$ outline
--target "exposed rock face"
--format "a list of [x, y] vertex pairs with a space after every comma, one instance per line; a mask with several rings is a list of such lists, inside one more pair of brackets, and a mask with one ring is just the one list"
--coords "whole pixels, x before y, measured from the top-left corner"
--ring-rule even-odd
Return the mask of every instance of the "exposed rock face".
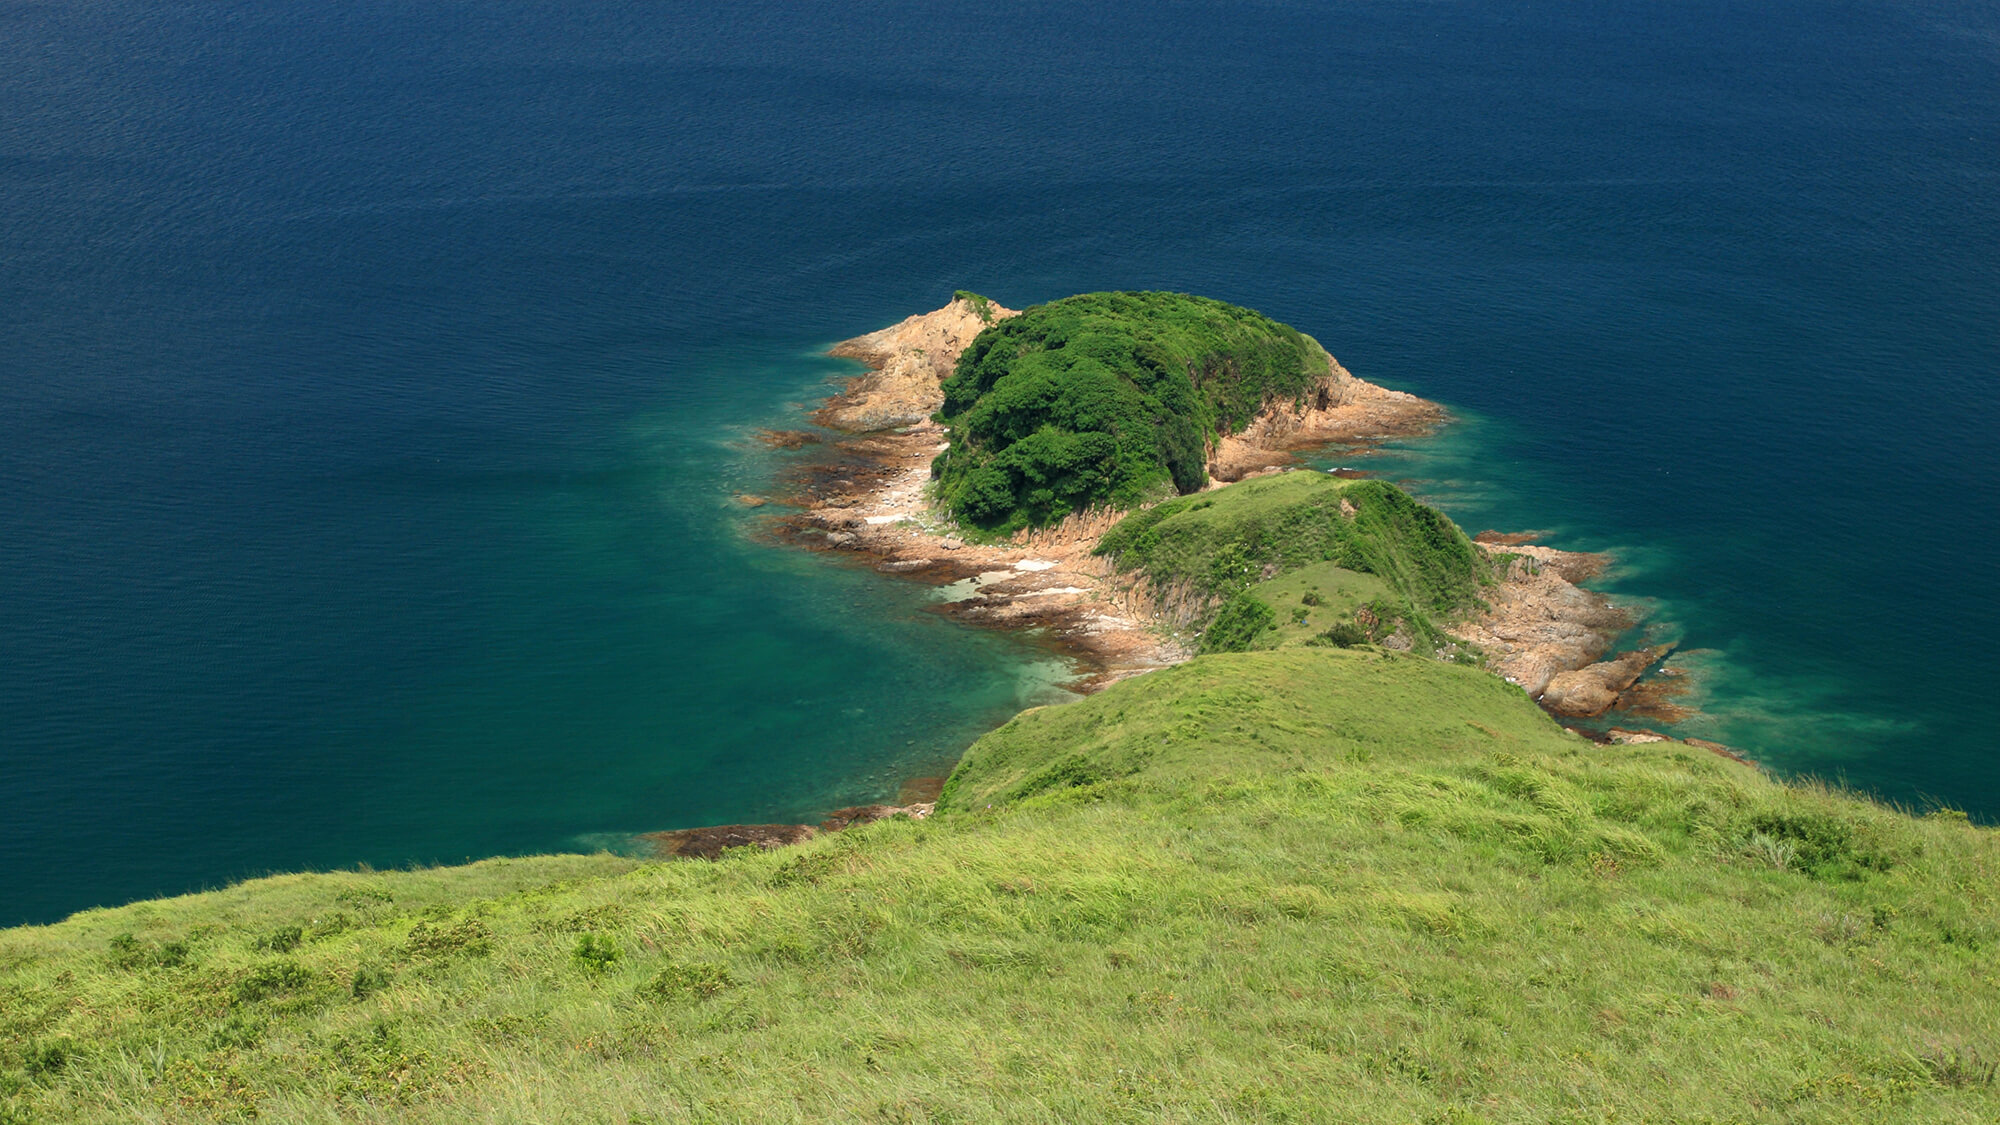
[[1393, 391], [1356, 378], [1329, 355], [1329, 372], [1302, 403], [1272, 401], [1241, 433], [1220, 437], [1207, 465], [1212, 488], [1291, 463], [1293, 451], [1324, 445], [1422, 433], [1442, 422], [1446, 416], [1439, 406], [1407, 393]]
[[1646, 669], [1665, 657], [1672, 650], [1670, 645], [1626, 652], [1613, 660], [1594, 663], [1582, 668], [1558, 673], [1551, 678], [1540, 700], [1544, 707], [1560, 716], [1589, 717], [1602, 714], [1616, 703], [1620, 694], [1632, 685]]
[[813, 416], [822, 426], [860, 433], [923, 422], [943, 406], [942, 381], [950, 375], [960, 353], [986, 326], [1019, 313], [990, 302], [983, 309], [964, 299], [958, 298], [931, 313], [912, 316], [893, 326], [836, 344], [829, 354], [859, 360], [871, 368]]
[[639, 838], [650, 842], [659, 856], [715, 859], [727, 848], [755, 846], [766, 850], [803, 842], [816, 836], [818, 832], [810, 826], [781, 824], [702, 827], [644, 834]]
[[1455, 630], [1455, 635], [1487, 653], [1489, 669], [1522, 687], [1530, 696], [1541, 697], [1557, 674], [1588, 665], [1608, 652], [1613, 639], [1632, 624], [1630, 617], [1599, 594], [1576, 585], [1600, 571], [1607, 561], [1601, 556], [1528, 545], [1508, 547], [1505, 553], [1515, 556], [1507, 566], [1502, 583], [1486, 594], [1489, 609], [1477, 620]]

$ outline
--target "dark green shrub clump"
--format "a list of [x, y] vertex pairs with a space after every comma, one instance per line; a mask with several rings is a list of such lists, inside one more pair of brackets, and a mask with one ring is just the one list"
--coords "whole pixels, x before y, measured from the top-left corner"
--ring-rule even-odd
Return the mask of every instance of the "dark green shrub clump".
[[942, 500], [958, 519], [1000, 533], [1045, 524], [1095, 504], [1126, 508], [1163, 494], [1194, 492], [1205, 485], [1207, 453], [1214, 438], [1243, 429], [1271, 399], [1305, 402], [1331, 368], [1326, 353], [1311, 338], [1260, 314], [1206, 298], [1151, 292], [1086, 294], [1041, 305], [985, 330], [968, 346], [944, 387], [946, 400], [939, 417], [952, 427], [950, 448], [933, 464]]
[[1238, 595], [1225, 604], [1201, 638], [1200, 653], [1246, 652], [1261, 635], [1276, 623], [1276, 615], [1271, 606], [1247, 592]]
[[296, 961], [286, 959], [271, 962], [255, 967], [236, 980], [232, 989], [235, 999], [240, 1003], [252, 1003], [272, 997], [297, 991], [312, 986], [315, 978], [311, 971]]
[[388, 987], [392, 981], [390, 973], [378, 967], [362, 966], [356, 970], [350, 988], [351, 995], [357, 999], [363, 999]]
[[615, 939], [585, 932], [579, 938], [573, 953], [573, 960], [586, 971], [600, 974], [608, 970], [621, 956], [621, 950]]
[[179, 968], [185, 966], [191, 958], [191, 950], [187, 941], [172, 941], [156, 944], [142, 943], [130, 933], [115, 935], [108, 943], [112, 962], [122, 968], [133, 969], [156, 968]]
[[491, 951], [492, 932], [484, 923], [475, 918], [469, 918], [451, 925], [420, 922], [412, 928], [407, 941], [407, 949], [411, 955], [435, 959], [440, 959], [458, 955], [482, 955]]
[[1316, 639], [1334, 647], [1349, 648], [1368, 643], [1370, 639], [1366, 630], [1356, 623], [1344, 622], [1334, 625], [1325, 631]]
[[1822, 812], [1790, 812], [1768, 811], [1754, 816], [1749, 824], [1753, 832], [1787, 845], [1788, 864], [1820, 878], [1856, 878], [1865, 873], [1888, 871], [1895, 863], [1887, 851], [1876, 845], [1847, 820]]

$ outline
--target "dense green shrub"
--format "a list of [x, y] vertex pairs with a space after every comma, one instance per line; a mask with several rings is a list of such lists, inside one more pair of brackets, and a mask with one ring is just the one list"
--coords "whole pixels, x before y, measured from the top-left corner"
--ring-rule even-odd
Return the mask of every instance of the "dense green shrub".
[[482, 955], [490, 951], [492, 934], [489, 928], [476, 918], [467, 918], [458, 923], [450, 925], [419, 922], [411, 929], [406, 946], [413, 956], [441, 959], [457, 955]]
[[1270, 629], [1276, 621], [1275, 611], [1268, 604], [1247, 591], [1237, 595], [1224, 605], [1202, 637], [1200, 648], [1201, 653], [1240, 652], [1249, 650], [1261, 634]]
[[1356, 623], [1342, 622], [1332, 626], [1319, 635], [1318, 640], [1335, 647], [1349, 648], [1368, 643], [1370, 639], [1366, 630]]
[[646, 996], [656, 1000], [706, 999], [734, 986], [735, 982], [725, 966], [713, 961], [668, 964], [639, 990]]
[[622, 950], [615, 939], [585, 932], [579, 938], [572, 955], [575, 962], [586, 971], [601, 974], [608, 970], [622, 955]]
[[1037, 306], [984, 330], [966, 349], [944, 387], [946, 400], [939, 417], [951, 426], [951, 445], [933, 464], [944, 505], [962, 521], [1000, 533], [1047, 523], [1092, 505], [1128, 507], [1159, 496], [1196, 491], [1205, 485], [1207, 452], [1214, 437], [1240, 430], [1273, 398], [1302, 403], [1330, 369], [1328, 355], [1311, 338], [1259, 314], [1214, 300], [1171, 293], [1090, 293]]
[[311, 971], [297, 961], [281, 959], [256, 966], [239, 977], [231, 988], [238, 1003], [251, 1003], [306, 988], [315, 982]]
[[385, 989], [392, 983], [393, 977], [386, 969], [370, 966], [363, 966], [356, 969], [350, 988], [351, 995], [358, 1000]]

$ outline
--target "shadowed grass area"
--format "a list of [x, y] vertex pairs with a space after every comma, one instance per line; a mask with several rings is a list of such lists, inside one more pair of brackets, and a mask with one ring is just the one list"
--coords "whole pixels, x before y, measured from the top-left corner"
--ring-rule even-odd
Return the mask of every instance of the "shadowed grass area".
[[1753, 769], [1679, 745], [1601, 748], [1564, 733], [1507, 684], [1465, 668], [1369, 651], [1297, 648], [1206, 658], [1016, 719], [972, 747], [935, 819], [870, 824], [793, 849], [659, 865], [603, 856], [501, 860], [437, 871], [287, 876], [0, 933], [0, 1115], [2, 1121], [703, 1121], [1990, 1122], [2000, 1109], [1996, 834], [1947, 815], [1917, 818], [1817, 787], [1777, 785]]

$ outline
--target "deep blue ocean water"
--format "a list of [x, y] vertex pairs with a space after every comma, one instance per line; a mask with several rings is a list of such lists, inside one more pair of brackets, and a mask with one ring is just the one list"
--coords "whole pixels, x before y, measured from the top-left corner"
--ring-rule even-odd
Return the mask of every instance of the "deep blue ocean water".
[[1554, 544], [1619, 552], [1606, 585], [1699, 653], [1706, 717], [1688, 725], [1788, 772], [1836, 775], [1895, 799], [2000, 815], [1994, 558], [2000, 551], [2000, 9], [1973, 2], [1036, 4], [156, 3], [48, 1], [0, 6], [0, 925], [283, 870], [592, 847], [651, 827], [809, 816], [946, 767], [962, 746], [1062, 673], [1031, 640], [963, 629], [924, 611], [924, 589], [761, 543], [732, 493], [767, 488], [784, 460], [747, 436], [795, 419], [844, 370], [823, 348], [973, 288], [1015, 307], [1093, 288], [1177, 288], [1249, 305], [1314, 334], [1355, 373], [1447, 403], [1460, 422], [1372, 461], [1473, 528], [1547, 529]]

